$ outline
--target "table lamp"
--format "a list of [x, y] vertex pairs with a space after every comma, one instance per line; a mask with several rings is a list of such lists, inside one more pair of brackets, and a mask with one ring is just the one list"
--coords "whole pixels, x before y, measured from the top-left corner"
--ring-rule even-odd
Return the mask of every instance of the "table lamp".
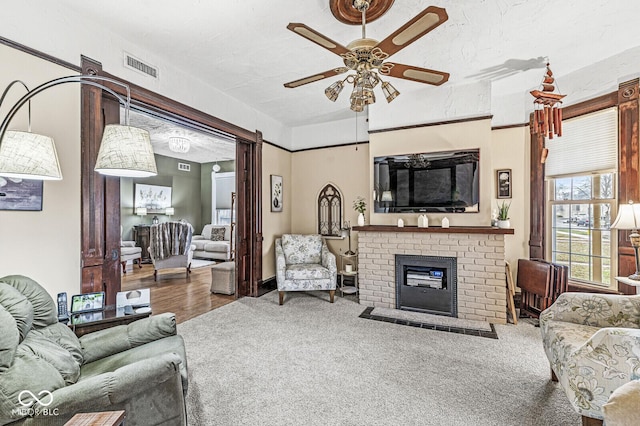
[[620, 205], [618, 215], [610, 228], [622, 230], [629, 230], [633, 231], [629, 235], [629, 240], [634, 250], [636, 271], [627, 277], [630, 279], [635, 280], [640, 280], [640, 265], [638, 255], [638, 250], [640, 247], [640, 235], [638, 232], [640, 221], [640, 204], [634, 204], [631, 200], [629, 203]]
[[345, 221], [343, 225], [343, 227], [341, 231], [341, 235], [343, 238], [348, 237], [349, 246], [349, 250], [344, 254], [347, 255], [356, 255], [354, 254], [356, 253], [351, 250], [351, 229], [349, 221]]

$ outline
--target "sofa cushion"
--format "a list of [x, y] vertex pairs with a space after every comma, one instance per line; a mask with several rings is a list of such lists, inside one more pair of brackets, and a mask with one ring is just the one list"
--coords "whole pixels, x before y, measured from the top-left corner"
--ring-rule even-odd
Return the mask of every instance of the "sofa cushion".
[[640, 392], [640, 380], [634, 380], [619, 387], [612, 393], [607, 402], [603, 406], [604, 419], [607, 426], [628, 426], [640, 424]]
[[0, 305], [0, 373], [1, 373], [12, 365], [15, 353], [20, 340], [20, 335], [14, 317]]
[[19, 333], [19, 341], [22, 342], [31, 328], [33, 320], [33, 308], [26, 296], [25, 296], [13, 287], [5, 283], [0, 282], [0, 305], [13, 317], [15, 321], [14, 325], [16, 326]]
[[57, 308], [52, 298], [46, 290], [35, 281], [25, 276], [19, 275], [13, 275], [0, 278], [0, 281], [8, 284], [15, 288], [27, 298], [33, 307], [33, 327], [43, 327], [58, 322], [57, 315]]
[[321, 264], [322, 237], [317, 234], [310, 235], [289, 234], [284, 234], [281, 238], [283, 251], [287, 265], [300, 264]]
[[285, 274], [285, 278], [289, 280], [302, 280], [330, 278], [330, 273], [328, 269], [319, 264], [294, 264], [287, 267]]
[[228, 251], [229, 247], [229, 242], [223, 241], [218, 241], [216, 242], [209, 242], [204, 245], [204, 251], [211, 252], [220, 252], [225, 253]]
[[223, 227], [217, 227], [215, 226], [211, 228], [210, 240], [215, 241], [224, 241], [225, 233], [225, 228]]

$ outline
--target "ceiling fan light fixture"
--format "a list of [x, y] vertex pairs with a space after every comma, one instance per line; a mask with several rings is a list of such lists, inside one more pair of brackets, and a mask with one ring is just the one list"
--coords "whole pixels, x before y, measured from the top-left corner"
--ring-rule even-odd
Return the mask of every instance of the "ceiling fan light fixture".
[[397, 97], [400, 93], [397, 89], [388, 82], [382, 82], [381, 88], [384, 95], [388, 103], [389, 103]]
[[169, 138], [169, 148], [172, 152], [181, 153], [187, 153], [190, 149], [190, 140], [186, 138], [174, 136]]
[[325, 90], [325, 94], [330, 101], [335, 102], [340, 94], [344, 87], [344, 82], [345, 81], [342, 80], [335, 82], [332, 84], [326, 89]]

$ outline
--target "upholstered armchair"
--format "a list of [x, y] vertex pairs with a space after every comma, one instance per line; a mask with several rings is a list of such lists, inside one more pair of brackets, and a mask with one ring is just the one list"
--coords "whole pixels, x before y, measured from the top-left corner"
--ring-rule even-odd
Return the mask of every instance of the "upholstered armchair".
[[180, 268], [186, 268], [186, 277], [188, 278], [191, 271], [191, 264], [195, 247], [191, 243], [193, 232], [193, 228], [191, 224], [184, 222], [166, 222], [152, 225], [150, 229], [150, 246], [148, 249], [154, 268], [154, 280], [157, 280], [157, 274], [159, 269]]
[[311, 235], [285, 234], [280, 238], [276, 239], [276, 276], [279, 295], [279, 304], [283, 304], [285, 291], [302, 291], [329, 290], [330, 302], [333, 303], [337, 280], [336, 256], [330, 252], [325, 242], [320, 235], [315, 234]]
[[[131, 260], [135, 263], [137, 261], [139, 268], [142, 268], [142, 248], [137, 246], [136, 245], [135, 241], [129, 240], [124, 240], [120, 239], [120, 259], [122, 267], [122, 272], [126, 274], [126, 265], [127, 261]], [[122, 236], [123, 229], [121, 225], [121, 234]]]
[[75, 413], [125, 410], [127, 425], [186, 425], [185, 395], [187, 391], [188, 375], [184, 342], [176, 332], [175, 316], [167, 312], [122, 325], [86, 334], [78, 338], [66, 324], [58, 322], [56, 304], [46, 290], [35, 281], [26, 277], [15, 275], [0, 278], [0, 425], [64, 425]]
[[603, 418], [603, 406], [615, 390], [626, 383], [640, 378], [640, 296], [630, 296], [582, 293], [562, 293], [554, 303], [539, 316], [544, 349], [550, 362], [552, 373], [552, 380], [559, 381], [575, 410], [583, 416], [583, 424], [598, 424]]

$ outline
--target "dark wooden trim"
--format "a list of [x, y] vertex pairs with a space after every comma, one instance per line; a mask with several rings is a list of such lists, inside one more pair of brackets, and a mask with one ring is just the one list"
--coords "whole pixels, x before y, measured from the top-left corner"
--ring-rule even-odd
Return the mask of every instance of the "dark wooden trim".
[[15, 49], [34, 56], [44, 60], [69, 69], [79, 74], [82, 70], [82, 67], [73, 64], [29, 47], [0, 36], [0, 44], [2, 44]]
[[285, 151], [289, 153], [295, 152], [274, 143], [270, 142], [266, 140], [263, 140], [263, 143], [274, 147]]
[[[530, 215], [529, 258], [533, 258], [545, 259], [546, 222], [545, 183], [545, 170], [544, 165], [541, 160], [545, 142], [545, 138], [543, 134], [539, 133], [530, 133], [530, 196], [531, 200]], [[530, 123], [533, 123], [533, 114], [530, 114]], [[529, 129], [534, 129], [531, 125]]]
[[252, 269], [251, 296], [255, 297], [259, 297], [259, 284], [262, 280], [262, 243], [263, 239], [262, 222], [262, 152], [263, 144], [262, 133], [256, 130], [256, 138], [252, 148], [254, 152], [252, 156], [254, 160], [252, 164], [252, 193], [254, 213], [251, 218], [252, 224], [253, 253], [258, 255], [253, 255]]
[[496, 126], [492, 126], [491, 130], [502, 130], [507, 129], [525, 127], [527, 127], [531, 124], [528, 122], [523, 122], [525, 123], [521, 123], [506, 125]]
[[612, 294], [620, 294], [620, 291], [613, 290], [609, 288], [606, 288], [593, 285], [585, 284], [580, 282], [568, 280], [568, 287], [567, 292], [585, 292], [589, 293]]
[[591, 113], [618, 105], [618, 96], [617, 92], [613, 92], [582, 102], [561, 108], [563, 115], [562, 119], [565, 120], [587, 114]]
[[[639, 140], [639, 118], [640, 112], [639, 97], [639, 80], [635, 79], [620, 84], [616, 99], [618, 103], [619, 140], [618, 201], [621, 204], [629, 200], [636, 202], [640, 201], [640, 156], [638, 144]], [[618, 231], [618, 275], [625, 276], [635, 272], [635, 254], [628, 240], [629, 231]], [[623, 283], [618, 283], [619, 290], [625, 294], [635, 294], [636, 288]]]
[[355, 226], [351, 229], [355, 231], [366, 232], [408, 232], [431, 233], [452, 233], [475, 234], [491, 234], [514, 235], [514, 229], [510, 228], [499, 228], [483, 226], [456, 226], [447, 228], [437, 227], [420, 228], [416, 226], [411, 226], [399, 227], [391, 225], [367, 225], [363, 226]]
[[436, 126], [450, 124], [478, 121], [489, 119], [492, 119], [493, 115], [486, 115], [482, 116], [456, 119], [443, 121], [428, 123], [414, 125], [404, 126], [374, 130], [369, 130], [368, 133], [371, 134], [388, 132], [392, 131], [405, 130], [426, 127]]
[[340, 144], [323, 146], [321, 147], [315, 147], [307, 148], [291, 151], [290, 152], [296, 153], [301, 152], [317, 150], [323, 149], [334, 148], [342, 147], [355, 146], [357, 147], [359, 145], [369, 144], [369, 141], [364, 141], [360, 142], [352, 142]]

